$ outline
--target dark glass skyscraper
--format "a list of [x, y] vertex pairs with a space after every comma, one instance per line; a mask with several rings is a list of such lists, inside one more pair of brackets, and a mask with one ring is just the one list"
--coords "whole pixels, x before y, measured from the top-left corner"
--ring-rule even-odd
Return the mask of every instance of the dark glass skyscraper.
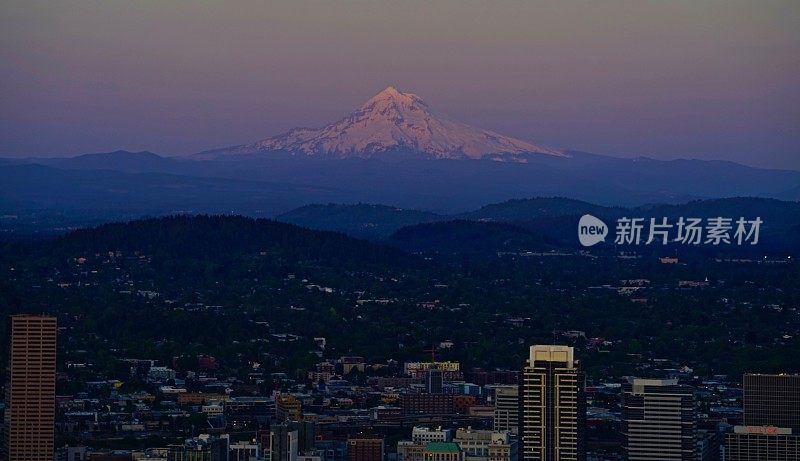
[[792, 429], [795, 435], [800, 434], [800, 374], [745, 374], [743, 379], [744, 421], [746, 426], [758, 426], [765, 425], [788, 428]]
[[732, 433], [727, 434], [725, 444], [725, 461], [780, 461], [800, 459], [800, 374], [745, 374], [743, 381], [744, 411], [744, 426], [736, 426]]

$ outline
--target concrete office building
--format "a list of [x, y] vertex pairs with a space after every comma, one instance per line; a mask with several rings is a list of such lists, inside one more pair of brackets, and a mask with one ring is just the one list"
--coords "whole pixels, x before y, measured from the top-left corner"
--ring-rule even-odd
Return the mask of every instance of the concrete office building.
[[574, 358], [574, 351], [573, 347], [554, 345], [536, 345], [530, 347], [530, 355], [527, 365], [523, 370], [520, 397], [520, 450], [519, 457], [521, 461], [553, 461], [586, 460], [585, 440], [585, 427], [586, 409], [584, 389], [585, 380], [578, 363]]
[[677, 379], [634, 379], [623, 386], [622, 406], [623, 428], [623, 447], [627, 460], [648, 461], [666, 461], [670, 460], [683, 461], [694, 461], [697, 444], [695, 440], [696, 419], [695, 414], [693, 388], [678, 384]]
[[493, 386], [494, 416], [493, 427], [495, 431], [509, 431], [514, 434], [518, 434], [519, 428], [519, 386], [513, 385]]

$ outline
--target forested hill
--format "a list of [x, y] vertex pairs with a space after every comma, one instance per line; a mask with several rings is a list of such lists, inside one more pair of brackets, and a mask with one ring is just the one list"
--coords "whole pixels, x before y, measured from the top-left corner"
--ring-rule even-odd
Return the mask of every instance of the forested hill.
[[51, 240], [26, 243], [7, 243], [3, 252], [7, 257], [30, 262], [36, 261], [47, 262], [116, 251], [152, 256], [154, 260], [177, 260], [188, 259], [221, 263], [229, 262], [244, 256], [258, 256], [283, 265], [312, 264], [341, 268], [352, 268], [368, 265], [408, 266], [418, 261], [415, 257], [399, 250], [334, 232], [309, 230], [295, 225], [264, 219], [254, 219], [240, 216], [210, 215], [185, 216], [179, 215], [103, 225], [79, 230]]

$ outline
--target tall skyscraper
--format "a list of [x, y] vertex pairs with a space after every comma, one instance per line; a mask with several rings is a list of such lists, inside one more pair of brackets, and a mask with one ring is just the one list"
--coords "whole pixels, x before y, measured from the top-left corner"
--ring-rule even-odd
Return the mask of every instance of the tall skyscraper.
[[494, 416], [494, 431], [509, 431], [514, 434], [518, 434], [519, 426], [519, 390], [518, 386], [494, 386], [494, 401], [495, 405]]
[[54, 455], [54, 433], [56, 366], [56, 342], [57, 326], [55, 317], [40, 315], [13, 315], [11, 319], [11, 332], [10, 355], [6, 396], [5, 427], [5, 439], [6, 460], [11, 461], [33, 461], [52, 460]]
[[520, 423], [519, 433], [521, 442], [520, 461], [551, 461], [586, 460], [585, 439], [585, 422], [586, 414], [584, 388], [584, 377], [574, 356], [574, 349], [568, 346], [548, 345], [536, 345], [530, 347], [530, 356], [526, 366], [523, 370], [520, 391], [521, 402], [519, 419]]
[[776, 375], [756, 374], [745, 374], [743, 381], [744, 411], [744, 426], [736, 426], [733, 432], [726, 435], [725, 444], [725, 461], [780, 461], [800, 459], [800, 374], [780, 374]]
[[795, 435], [800, 434], [800, 374], [745, 374], [743, 380], [744, 422], [746, 426], [759, 426], [766, 425], [793, 429], [792, 430]]
[[696, 425], [693, 390], [690, 386], [679, 385], [677, 380], [643, 379], [635, 379], [623, 386], [623, 446], [627, 460], [657, 461], [667, 460], [694, 461], [696, 448], [695, 433]]

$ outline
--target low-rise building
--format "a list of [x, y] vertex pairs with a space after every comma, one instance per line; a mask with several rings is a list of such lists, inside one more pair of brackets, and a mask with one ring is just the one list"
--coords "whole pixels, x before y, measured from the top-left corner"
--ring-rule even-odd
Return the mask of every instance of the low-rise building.
[[474, 430], [470, 428], [457, 430], [453, 441], [458, 444], [464, 454], [465, 461], [515, 461], [517, 457], [517, 443], [512, 437], [510, 432], [502, 432], [486, 430]]
[[465, 461], [463, 452], [457, 443], [451, 442], [431, 442], [426, 444], [423, 453], [423, 461]]

